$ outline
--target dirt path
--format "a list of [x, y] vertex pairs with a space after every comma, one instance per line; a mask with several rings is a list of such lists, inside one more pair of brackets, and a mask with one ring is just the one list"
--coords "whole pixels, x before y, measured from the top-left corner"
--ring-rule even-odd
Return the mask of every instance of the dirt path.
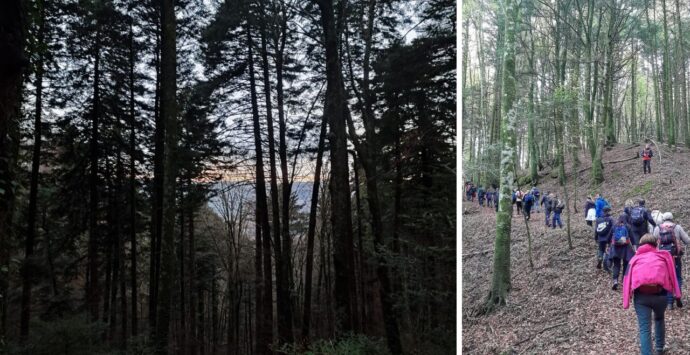
[[[543, 213], [535, 213], [529, 223], [533, 245], [534, 269], [529, 268], [527, 256], [527, 239], [523, 220], [514, 215], [511, 250], [512, 289], [508, 299], [508, 305], [489, 315], [477, 317], [475, 311], [481, 304], [489, 291], [495, 232], [495, 215], [491, 209], [480, 209], [474, 202], [463, 206], [462, 264], [463, 280], [463, 353], [472, 354], [564, 354], [638, 353], [637, 325], [634, 309], [623, 310], [621, 292], [611, 289], [612, 281], [610, 275], [596, 268], [596, 249], [591, 228], [585, 224], [582, 208], [585, 193], [594, 192], [588, 185], [589, 175], [588, 169], [579, 176], [578, 214], [572, 216], [571, 224], [574, 249], [568, 250], [566, 230], [545, 228]], [[690, 183], [685, 177], [690, 175], [690, 154], [685, 150], [672, 153], [664, 149], [663, 163], [660, 167], [657, 159], [653, 161], [653, 175], [642, 175], [640, 159], [608, 165], [605, 170], [606, 181], [600, 188], [612, 205], [615, 216], [621, 212], [626, 199], [640, 196], [645, 198], [649, 207], [673, 212], [678, 222], [690, 229], [690, 214], [687, 209]], [[690, 298], [687, 294], [690, 288], [684, 286], [684, 303], [689, 306], [666, 313], [666, 339], [668, 354], [690, 354]], [[604, 160], [611, 161], [635, 154], [636, 149], [626, 144], [605, 153]], [[561, 191], [547, 175], [539, 186], [541, 190]], [[690, 283], [687, 264], [690, 260], [686, 256], [684, 266], [684, 279]], [[564, 225], [567, 219], [565, 210], [562, 217]]]

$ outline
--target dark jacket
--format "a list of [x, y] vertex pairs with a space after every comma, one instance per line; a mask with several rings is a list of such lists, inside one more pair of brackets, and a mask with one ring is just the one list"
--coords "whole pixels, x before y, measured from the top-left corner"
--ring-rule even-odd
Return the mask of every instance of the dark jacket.
[[565, 207], [564, 205], [558, 206], [558, 200], [554, 201], [550, 201], [550, 202], [553, 207], [553, 212], [560, 215]]
[[[594, 237], [595, 241], [599, 242], [603, 242], [610, 243], [612, 235], [615, 222], [610, 215], [607, 215], [602, 217], [598, 217], [595, 223], [595, 228]], [[598, 227], [601, 222], [606, 222], [610, 223], [610, 227], [606, 232], [602, 234], [597, 231]]]
[[546, 195], [542, 198], [541, 204], [547, 212], [553, 210], [553, 203], [551, 198]]
[[[626, 214], [620, 216], [618, 220], [613, 226], [611, 230], [611, 238], [610, 242], [611, 246], [609, 252], [610, 258], [617, 258], [621, 259], [625, 261], [629, 261], [633, 257], [635, 253], [632, 246], [638, 244], [638, 240], [636, 240], [633, 234], [631, 228], [629, 223], [628, 225], [628, 215]], [[627, 231], [628, 236], [630, 239], [630, 244], [624, 245], [616, 245], [613, 240], [614, 232], [616, 228], [622, 222], [624, 227]]]

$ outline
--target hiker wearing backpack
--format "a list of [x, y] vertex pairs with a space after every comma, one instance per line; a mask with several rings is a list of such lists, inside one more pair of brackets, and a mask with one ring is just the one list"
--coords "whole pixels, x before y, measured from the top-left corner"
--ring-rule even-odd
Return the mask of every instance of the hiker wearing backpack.
[[540, 190], [535, 186], [533, 186], [531, 192], [534, 198], [534, 202], [535, 212], [539, 213], [541, 212], [540, 203], [539, 203], [541, 195]]
[[495, 193], [493, 190], [489, 190], [486, 194], [487, 207], [491, 208], [494, 207], [494, 199]]
[[648, 209], [645, 208], [645, 200], [639, 198], [638, 202], [638, 206], [629, 209], [629, 223], [632, 231], [634, 244], [637, 245], [637, 241], [639, 241], [642, 235], [648, 233], [648, 223], [655, 227], [656, 227], [656, 223], [652, 217]]
[[527, 220], [530, 220], [531, 214], [531, 210], [534, 204], [534, 197], [531, 192], [529, 192], [524, 196], [523, 200], [525, 216]]
[[597, 269], [601, 269], [604, 255], [611, 240], [613, 231], [614, 222], [611, 216], [610, 217], [611, 209], [608, 205], [603, 208], [603, 215], [596, 219], [594, 238], [598, 245], [597, 258]]
[[486, 193], [483, 187], [484, 186], [479, 186], [477, 193], [479, 205], [482, 207], [484, 206], [485, 197], [485, 193]]
[[552, 202], [554, 195], [550, 193], [547, 191], [542, 200], [540, 204], [544, 206], [545, 220], [545, 225], [550, 228], [550, 224], [551, 214], [553, 209]]
[[[618, 281], [619, 275], [625, 275], [629, 262], [634, 255], [632, 232], [628, 224], [628, 215], [623, 212], [618, 218], [613, 228], [611, 243], [609, 250], [609, 256], [611, 259], [613, 268], [612, 269], [613, 284], [612, 289], [617, 291], [618, 287]], [[621, 274], [621, 263], [623, 267], [623, 270]]]
[[671, 293], [679, 300], [681, 296], [681, 291], [675, 273], [672, 258], [668, 253], [657, 250], [658, 238], [646, 233], [640, 240], [640, 246], [635, 255], [629, 262], [628, 271], [625, 275], [623, 282], [623, 308], [628, 310], [631, 296], [633, 296], [633, 301], [638, 323], [640, 342], [640, 351], [642, 355], [652, 354], [651, 328], [652, 320], [652, 313], [654, 314], [656, 354], [663, 354], [665, 343], [665, 324], [664, 315], [666, 308], [666, 292]]
[[648, 171], [651, 175], [651, 160], [653, 156], [653, 152], [649, 144], [646, 144], [645, 149], [642, 150], [641, 154], [643, 162], [643, 170], [644, 174], [648, 173]]
[[515, 201], [517, 213], [519, 215], [521, 215], [523, 207], [522, 201], [523, 197], [523, 192], [518, 189], [515, 194]]
[[[654, 229], [653, 235], [659, 239], [659, 250], [665, 250], [669, 252], [673, 258], [677, 280], [679, 287], [682, 288], [682, 260], [681, 258], [684, 252], [683, 244], [687, 245], [690, 244], [690, 239], [687, 234], [681, 226], [673, 222], [673, 216], [671, 212], [665, 212], [663, 215], [663, 222]], [[667, 303], [669, 308], [673, 309], [673, 298], [670, 292], [667, 296]], [[680, 299], [676, 299], [676, 305], [681, 308], [683, 305]]]
[[555, 229], [556, 225], [557, 223], [562, 230], [563, 226], [561, 219], [561, 214], [565, 206], [564, 202], [560, 199], [554, 198], [551, 203], [556, 206], [553, 209], [553, 215], [552, 228]]
[[605, 206], [609, 206], [610, 207], [609, 203], [605, 200], [601, 194], [600, 193], [596, 195], [595, 207], [596, 215], [597, 218], [601, 217], [604, 215], [603, 210]]
[[585, 217], [586, 223], [590, 226], [592, 226], [594, 221], [596, 220], [596, 213], [595, 204], [592, 198], [592, 196], [588, 196], [585, 205], [584, 209], [585, 213]]

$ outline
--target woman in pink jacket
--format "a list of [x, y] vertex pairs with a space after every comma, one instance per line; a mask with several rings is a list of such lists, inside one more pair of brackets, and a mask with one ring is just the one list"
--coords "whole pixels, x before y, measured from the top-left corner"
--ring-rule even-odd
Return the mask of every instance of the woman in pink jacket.
[[654, 313], [656, 353], [662, 355], [665, 343], [665, 332], [664, 313], [666, 309], [666, 291], [672, 292], [675, 298], [679, 299], [681, 294], [676, 277], [674, 264], [670, 252], [657, 250], [658, 239], [650, 234], [646, 234], [641, 238], [636, 254], [629, 262], [628, 269], [623, 282], [623, 308], [628, 309], [630, 300], [630, 296], [634, 294], [634, 305], [637, 316], [640, 336], [640, 345], [641, 355], [652, 355], [651, 334], [651, 320], [652, 312]]

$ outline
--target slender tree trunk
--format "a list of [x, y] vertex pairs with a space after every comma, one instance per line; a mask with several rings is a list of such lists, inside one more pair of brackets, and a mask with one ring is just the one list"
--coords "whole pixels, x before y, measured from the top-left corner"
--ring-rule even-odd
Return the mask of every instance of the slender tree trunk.
[[92, 321], [96, 321], [99, 317], [99, 307], [101, 295], [99, 286], [98, 257], [98, 245], [100, 242], [97, 229], [98, 215], [98, 165], [99, 153], [98, 149], [99, 131], [100, 101], [99, 83], [100, 79], [100, 32], [97, 28], [96, 35], [96, 41], [94, 51], [94, 74], [92, 106], [92, 118], [90, 151], [89, 202], [89, 230], [88, 253], [88, 280], [87, 284], [86, 297], [90, 312]]
[[311, 324], [311, 305], [312, 279], [314, 252], [314, 241], [320, 184], [323, 154], [327, 129], [327, 116], [325, 116], [321, 124], [314, 177], [314, 181], [312, 187], [312, 193], [310, 206], [309, 221], [307, 236], [306, 266], [305, 273], [304, 303], [302, 329], [302, 339], [306, 341], [309, 337], [309, 333]]
[[175, 274], [174, 259], [175, 261], [174, 238], [176, 207], [176, 186], [177, 168], [176, 157], [178, 134], [176, 95], [176, 24], [174, 4], [174, 0], [161, 0], [161, 120], [165, 122], [164, 172], [163, 187], [163, 232], [161, 236], [161, 246], [160, 285], [158, 300], [159, 307], [157, 316], [155, 344], [157, 354], [164, 354], [168, 353], [168, 344], [172, 304], [172, 297]]
[[675, 117], [673, 116], [672, 101], [672, 85], [670, 73], [671, 68], [671, 59], [669, 51], [669, 38], [667, 22], [667, 17], [666, 0], [662, 0], [663, 28], [664, 47], [663, 60], [663, 83], [664, 93], [663, 97], [664, 103], [664, 116], [666, 127], [668, 140], [668, 144], [673, 147], [676, 143], [676, 136]]
[[156, 46], [155, 50], [154, 61], [156, 68], [156, 91], [154, 99], [155, 130], [154, 137], [154, 167], [152, 212], [151, 223], [152, 221], [150, 260], [149, 299], [149, 327], [152, 337], [155, 337], [157, 314], [158, 296], [158, 286], [160, 274], [160, 252], [162, 229], [163, 213], [163, 186], [164, 172], [165, 122], [161, 114], [160, 105], [160, 85], [161, 81], [160, 62], [160, 45], [159, 30], [156, 28]]
[[[36, 78], [35, 82], [36, 92], [34, 130], [34, 139], [31, 174], [27, 233], [25, 245], [25, 262], [22, 272], [22, 296], [20, 330], [20, 338], [23, 343], [28, 339], [29, 333], [29, 326], [31, 315], [31, 301], [33, 270], [33, 257], [36, 229], [37, 200], [39, 173], [41, 148], [42, 134], [42, 103], [43, 81], [44, 50], [39, 49], [37, 54], [38, 58], [36, 64]], [[38, 0], [36, 4], [40, 12], [38, 35], [37, 41], [40, 45], [44, 45], [45, 29], [45, 6], [42, 0]]]
[[130, 16], [129, 49], [129, 83], [130, 89], [129, 96], [130, 112], [129, 163], [129, 192], [130, 208], [129, 212], [130, 226], [130, 237], [131, 249], [130, 253], [131, 295], [132, 312], [131, 317], [131, 322], [132, 336], [136, 337], [138, 334], [138, 296], [137, 257], [137, 244], [136, 235], [137, 229], [136, 206], [136, 168], [135, 164], [136, 160], [136, 120], [134, 90], [134, 77], [135, 57], [134, 44], [133, 23], [134, 19]]
[[[283, 75], [283, 58], [287, 33], [287, 18], [283, 16], [281, 24], [281, 34], [276, 57], [277, 97], [279, 132], [279, 148], [280, 164], [282, 179], [282, 202], [281, 206], [282, 218], [282, 269], [282, 276], [284, 280], [283, 288], [284, 296], [282, 328], [281, 340], [291, 344], [294, 340], [293, 325], [292, 297], [293, 293], [292, 261], [292, 241], [290, 233], [290, 201], [292, 193], [292, 185], [289, 178], [286, 138], [287, 131], [284, 104]], [[279, 316], [279, 324], [281, 323]]]
[[255, 148], [256, 156], [256, 201], [257, 216], [261, 225], [263, 247], [263, 275], [264, 279], [263, 283], [262, 312], [263, 317], [259, 325], [257, 320], [257, 339], [261, 339], [261, 342], [257, 341], [256, 350], [257, 354], [266, 354], [270, 352], [268, 347], [273, 341], [273, 302], [270, 234], [270, 230], [265, 183], [262, 146], [261, 141], [261, 130], [259, 120], [259, 116], [255, 80], [253, 54], [252, 55], [253, 45], [251, 34], [251, 27], [247, 25], [246, 32], [249, 63], [249, 73]]

